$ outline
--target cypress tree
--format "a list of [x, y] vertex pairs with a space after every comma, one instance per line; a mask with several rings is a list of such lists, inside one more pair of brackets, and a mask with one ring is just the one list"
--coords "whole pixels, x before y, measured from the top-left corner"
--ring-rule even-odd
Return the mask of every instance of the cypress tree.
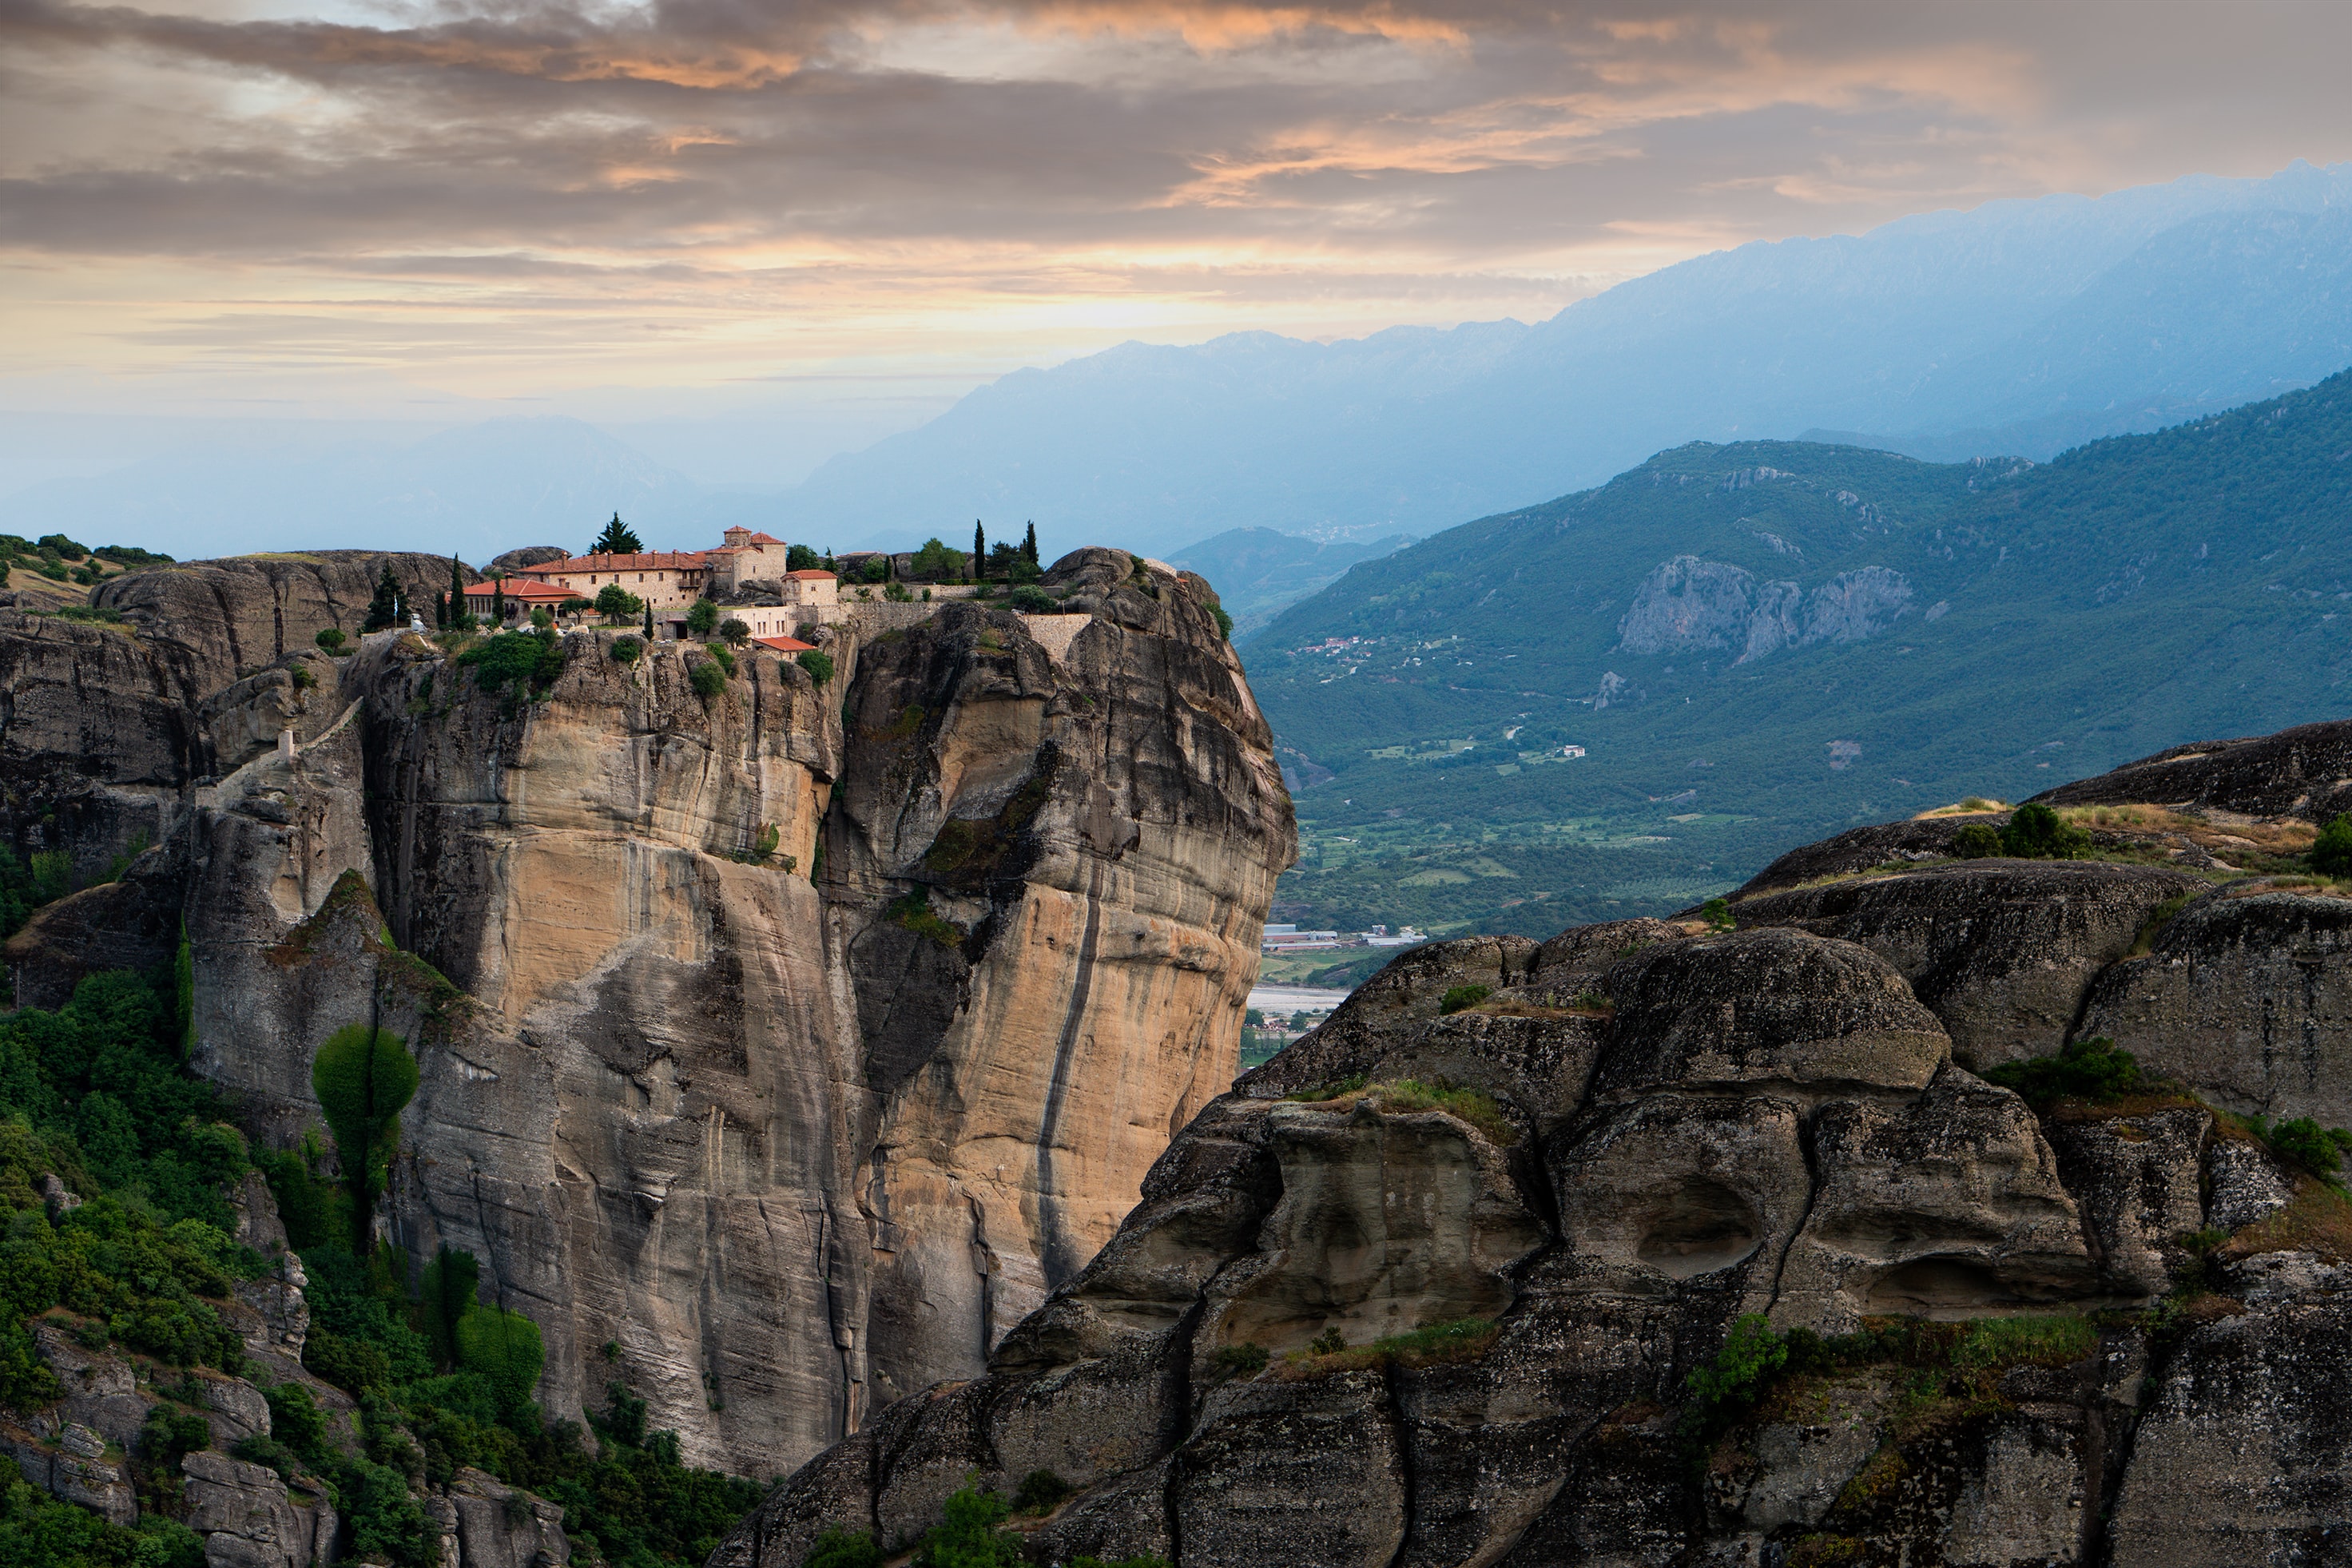
[[362, 630], [370, 632], [394, 627], [398, 618], [400, 588], [388, 560], [384, 565], [372, 596]]
[[975, 580], [984, 577], [986, 573], [986, 543], [981, 521], [976, 518], [972, 557], [971, 575]]
[[1033, 520], [1028, 523], [1025, 537], [1021, 548], [1023, 555], [1032, 566], [1040, 564], [1037, 542]]
[[502, 591], [503, 579], [494, 579], [491, 604], [491, 629], [495, 631], [502, 626], [506, 616], [506, 604]]
[[649, 601], [646, 603], [643, 635], [649, 647], [655, 640], [655, 620], [652, 607]]

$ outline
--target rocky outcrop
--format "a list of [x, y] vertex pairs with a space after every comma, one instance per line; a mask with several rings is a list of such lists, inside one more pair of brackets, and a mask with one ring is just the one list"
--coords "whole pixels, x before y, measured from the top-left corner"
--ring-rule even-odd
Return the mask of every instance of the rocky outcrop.
[[314, 646], [315, 632], [334, 625], [356, 636], [378, 577], [387, 562], [421, 606], [448, 581], [448, 562], [435, 557], [331, 550], [305, 556], [265, 556], [157, 567], [107, 579], [89, 594], [103, 621], [0, 610], [0, 836], [21, 856], [62, 851], [73, 885], [89, 885], [147, 847], [166, 844], [185, 827], [186, 789], [196, 781], [226, 774], [276, 741], [289, 725], [308, 739], [341, 710], [329, 705], [336, 669]]
[[295, 718], [293, 755], [265, 749], [195, 795], [192, 821], [174, 844], [196, 974], [194, 1068], [236, 1092], [256, 1134], [282, 1147], [320, 1125], [307, 1075], [317, 1043], [343, 1023], [370, 1019], [412, 1041], [423, 1071], [383, 1225], [415, 1258], [449, 1244], [481, 1258], [484, 1297], [538, 1319], [547, 1343], [542, 1400], [576, 1413], [618, 1375], [698, 1462], [757, 1472], [804, 1458], [928, 1382], [977, 1372], [1002, 1335], [1107, 1240], [1167, 1138], [1232, 1080], [1260, 922], [1295, 841], [1267, 732], [1208, 608], [1177, 576], [1091, 551], [1056, 570], [1093, 612], [1052, 649], [1013, 615], [962, 603], [882, 636], [828, 627], [833, 683], [756, 648], [706, 697], [691, 683], [702, 650], [663, 643], [625, 663], [608, 632], [569, 633], [559, 672], [495, 687], [421, 637], [383, 632], [339, 663], [333, 696], [262, 674], [236, 684], [206, 709], [214, 728], [251, 737]]
[[0, 829], [19, 856], [63, 852], [74, 883], [95, 880], [117, 859], [163, 841], [176, 823], [179, 789], [202, 764], [202, 745], [190, 702], [194, 693], [184, 668], [124, 627], [0, 611]]
[[138, 1515], [137, 1496], [120, 1449], [110, 1449], [105, 1437], [87, 1426], [70, 1422], [45, 1433], [29, 1432], [0, 1421], [0, 1448], [10, 1454], [26, 1482], [62, 1500], [85, 1508], [114, 1525], [128, 1526]]
[[2343, 1560], [2346, 1521], [2352, 1518], [2352, 1310], [2340, 1298], [2352, 1278], [2299, 1254], [2285, 1258], [2302, 1277], [2260, 1306], [2195, 1328], [2156, 1384], [2153, 1401], [2139, 1424], [2109, 1529], [2113, 1563], [2168, 1568], [2230, 1563], [2325, 1563]]
[[2094, 979], [2131, 949], [2158, 912], [2209, 890], [2210, 883], [2188, 873], [2147, 866], [1990, 860], [1959, 862], [1741, 898], [1737, 910], [1740, 925], [1793, 927], [1864, 945], [1891, 962], [1946, 1027], [1960, 1061], [1977, 1069], [2055, 1051], [2068, 1036]]
[[572, 552], [560, 546], [543, 545], [515, 549], [501, 553], [488, 563], [482, 574], [486, 577], [503, 576], [532, 566], [570, 559]]
[[[2115, 830], [2131, 862], [1944, 861], [1948, 824], [1896, 823], [1815, 847], [1734, 904], [1737, 931], [1654, 921], [1431, 945], [1398, 958], [1314, 1031], [1207, 1106], [1173, 1141], [1116, 1236], [999, 1344], [983, 1378], [935, 1385], [780, 1486], [713, 1563], [793, 1563], [826, 1527], [912, 1542], [962, 1484], [1010, 1488], [1041, 1467], [1076, 1489], [1072, 1500], [1015, 1527], [1034, 1561], [1155, 1552], [1177, 1564], [2047, 1563], [2332, 1561], [2347, 1485], [2337, 1311], [2352, 1279], [2341, 1196], [2288, 1170], [2222, 1108], [2352, 1123], [2332, 994], [2336, 898], [2179, 865], [2203, 829], [2166, 813]], [[2096, 1032], [2169, 1078], [2113, 1103], [2059, 1099], [2042, 1113], [1969, 1069], [2055, 1052]], [[1791, 1358], [1750, 1396], [1709, 1408], [1690, 1375], [1760, 1323]], [[1934, 863], [1863, 876], [1908, 851]]]
[[1845, 877], [1883, 866], [1949, 858], [1959, 829], [1975, 821], [1999, 828], [2009, 820], [2005, 812], [1914, 819], [1851, 829], [1822, 841], [1789, 851], [1768, 864], [1731, 896], [1739, 901], [1825, 879]]
[[1899, 571], [1876, 565], [1838, 574], [1807, 593], [1793, 580], [1760, 580], [1740, 567], [1686, 555], [1662, 563], [1644, 579], [1619, 627], [1622, 652], [1652, 654], [1723, 650], [1735, 652], [1734, 664], [1766, 656], [1785, 647], [1865, 640], [1908, 612], [1913, 589]]
[[553, 1568], [571, 1560], [571, 1544], [561, 1528], [562, 1510], [557, 1505], [505, 1484], [478, 1469], [460, 1468], [444, 1496], [434, 1500], [433, 1514], [457, 1549], [457, 1568]]
[[334, 1511], [318, 1497], [290, 1493], [286, 1483], [271, 1470], [206, 1449], [188, 1454], [182, 1462], [184, 1521], [205, 1538], [206, 1568], [304, 1568], [331, 1561], [337, 1523]]
[[[2039, 1310], [2116, 1294], [2035, 1119], [2015, 1097], [1951, 1065], [1944, 1030], [1892, 967], [1860, 946], [1783, 929], [1695, 937], [1656, 924], [1622, 923], [1544, 946], [1476, 939], [1408, 955], [1303, 1041], [1208, 1107], [1168, 1149], [1118, 1236], [999, 1346], [990, 1375], [902, 1403], [855, 1447], [821, 1458], [780, 1490], [715, 1561], [790, 1561], [829, 1524], [907, 1537], [971, 1476], [1008, 1489], [1032, 1468], [1051, 1468], [1080, 1494], [1032, 1537], [1041, 1552], [1159, 1551], [1180, 1563], [1568, 1563], [1698, 1550], [1669, 1418], [1683, 1376], [1742, 1311], [1831, 1333], [1888, 1312], [1947, 1318]], [[1763, 1441], [1789, 1462], [1751, 1487], [1757, 1533], [1792, 1541], [1879, 1448], [1895, 1404], [1891, 1384], [1859, 1435]], [[1988, 1436], [1968, 1529], [1994, 1529], [2041, 1431], [2028, 1423], [2015, 1438]], [[1473, 1007], [1441, 1016], [1435, 1003], [1471, 975], [1504, 981]]]
[[2295, 727], [2265, 737], [2206, 742], [2176, 747], [2098, 776], [2058, 787], [2033, 798], [2057, 806], [2144, 802], [2265, 818], [2289, 817], [2322, 823], [2352, 808], [2352, 721], [2331, 721]]
[[2083, 1012], [2081, 1033], [2111, 1037], [2152, 1069], [2179, 1080], [2226, 1110], [2287, 1118], [2311, 1116], [2330, 1126], [2352, 1125], [2352, 900], [2253, 884], [2210, 893], [2165, 923], [2147, 956], [2116, 964], [2099, 977]]
[[[377, 583], [387, 567], [420, 613], [449, 584], [450, 562], [445, 558], [405, 552], [322, 550], [247, 556], [149, 568], [108, 580], [92, 591], [92, 603], [115, 612], [180, 674], [189, 700], [218, 691], [254, 670], [312, 648], [317, 632], [332, 627], [357, 640]], [[465, 570], [466, 581], [478, 580], [478, 574]]]

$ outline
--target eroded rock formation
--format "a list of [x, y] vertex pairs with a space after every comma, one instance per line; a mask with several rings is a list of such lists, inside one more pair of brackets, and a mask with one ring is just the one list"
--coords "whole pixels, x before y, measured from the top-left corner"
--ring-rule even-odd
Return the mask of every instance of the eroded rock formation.
[[355, 626], [385, 561], [427, 591], [446, 581], [446, 561], [353, 555], [196, 564], [107, 584], [120, 624], [29, 620], [11, 649], [60, 698], [7, 737], [47, 778], [79, 744], [62, 695], [94, 672], [121, 695], [104, 787], [149, 810], [152, 835], [121, 878], [50, 906], [8, 949], [25, 997], [60, 998], [88, 969], [168, 958], [184, 931], [194, 967], [193, 1069], [234, 1092], [253, 1134], [282, 1148], [321, 1128], [308, 1074], [320, 1041], [345, 1023], [372, 1021], [410, 1040], [423, 1068], [380, 1229], [419, 1261], [448, 1244], [480, 1258], [483, 1296], [540, 1321], [549, 1353], [540, 1396], [557, 1414], [603, 1406], [608, 1378], [627, 1383], [695, 1462], [768, 1474], [797, 1464], [910, 1390], [981, 1369], [995, 1343], [1108, 1240], [1167, 1140], [1231, 1082], [1265, 909], [1296, 841], [1267, 734], [1202, 583], [1113, 551], [1080, 551], [1047, 575], [1075, 628], [1041, 641], [1022, 616], [965, 601], [894, 629], [826, 628], [830, 681], [755, 646], [715, 688], [696, 689], [703, 649], [662, 643], [624, 660], [612, 632], [568, 632], [545, 665], [498, 682], [408, 632], [375, 633], [338, 659], [311, 644], [321, 625]]
[[[2352, 1122], [2335, 971], [2343, 900], [2218, 864], [2213, 821], [2158, 810], [2095, 827], [2108, 862], [1948, 861], [1948, 820], [1861, 831], [1795, 856], [1733, 902], [1736, 930], [1693, 919], [1577, 927], [1543, 945], [1505, 936], [1433, 945], [1400, 957], [1311, 1034], [1212, 1103], [1169, 1146], [1117, 1235], [997, 1347], [987, 1375], [909, 1397], [782, 1485], [713, 1563], [793, 1563], [829, 1527], [911, 1542], [971, 1480], [1009, 1491], [1034, 1469], [1053, 1469], [1075, 1495], [1013, 1525], [1037, 1563], [1150, 1552], [1193, 1564], [2041, 1564], [2338, 1562], [2352, 1475], [2341, 1292], [2352, 1288], [2352, 1201], [2285, 1164], [2233, 1110]], [[2027, 1103], [1969, 1069], [2051, 1055], [2095, 1033], [2137, 1051], [2152, 1081], [2125, 1099]], [[1744, 1317], [1768, 1327], [1790, 1361], [1716, 1405], [1698, 1385]]]

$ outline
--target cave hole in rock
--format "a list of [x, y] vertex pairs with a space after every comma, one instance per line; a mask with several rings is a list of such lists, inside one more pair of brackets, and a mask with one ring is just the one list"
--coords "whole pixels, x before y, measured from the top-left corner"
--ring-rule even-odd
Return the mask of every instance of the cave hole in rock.
[[1929, 1257], [1901, 1264], [1880, 1274], [1868, 1288], [1865, 1307], [1869, 1312], [1934, 1318], [1959, 1318], [2009, 1311], [2048, 1299], [2040, 1293], [2023, 1294], [1981, 1261], [1948, 1257]]
[[1686, 1279], [1729, 1267], [1751, 1256], [1760, 1244], [1761, 1222], [1750, 1203], [1720, 1183], [1701, 1178], [1648, 1200], [1640, 1211], [1642, 1238], [1636, 1251], [1642, 1260], [1675, 1279]]

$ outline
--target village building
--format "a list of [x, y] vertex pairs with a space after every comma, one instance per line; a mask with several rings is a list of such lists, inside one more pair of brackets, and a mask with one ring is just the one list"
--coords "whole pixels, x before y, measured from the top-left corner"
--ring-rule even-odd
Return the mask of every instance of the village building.
[[720, 609], [721, 624], [730, 620], [741, 621], [749, 629], [751, 637], [755, 641], [776, 637], [791, 637], [805, 624], [813, 624], [813, 619], [795, 606], [781, 605], [730, 605]]
[[674, 606], [684, 608], [704, 595], [709, 551], [587, 555], [522, 569], [516, 574], [568, 591], [568, 595], [593, 601], [603, 588], [616, 584], [656, 611]]
[[790, 549], [784, 540], [739, 526], [723, 530], [721, 546], [702, 553], [706, 560], [705, 591], [713, 598], [738, 591], [745, 582], [779, 580], [786, 574]]
[[[782, 580], [784, 602], [795, 608], [832, 612], [838, 607], [838, 582], [835, 573], [820, 570], [803, 569], [786, 573]], [[834, 618], [829, 614], [820, 618], [829, 620]]]
[[503, 597], [506, 622], [527, 622], [530, 609], [545, 608], [553, 612], [575, 597], [568, 589], [529, 578], [510, 577], [468, 585], [464, 591], [464, 609], [483, 622], [491, 619], [494, 605]]

